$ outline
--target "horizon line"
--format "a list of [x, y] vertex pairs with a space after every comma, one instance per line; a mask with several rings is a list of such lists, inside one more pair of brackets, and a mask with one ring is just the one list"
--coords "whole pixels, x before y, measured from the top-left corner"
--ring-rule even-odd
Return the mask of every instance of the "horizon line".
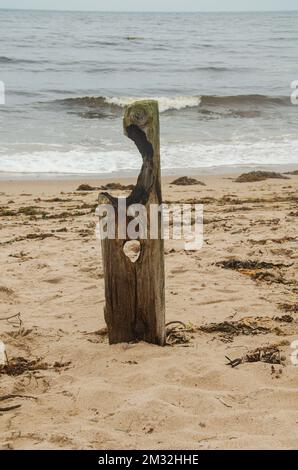
[[66, 9], [59, 9], [37, 8], [10, 8], [0, 7], [0, 11], [21, 11], [60, 12], [96, 13], [169, 13], [231, 13], [284, 13], [298, 12], [298, 8], [295, 10], [291, 9], [285, 10], [281, 9], [267, 10], [170, 10], [172, 11], [164, 10], [146, 10], [142, 11], [136, 10], [86, 10], [76, 9], [72, 10]]

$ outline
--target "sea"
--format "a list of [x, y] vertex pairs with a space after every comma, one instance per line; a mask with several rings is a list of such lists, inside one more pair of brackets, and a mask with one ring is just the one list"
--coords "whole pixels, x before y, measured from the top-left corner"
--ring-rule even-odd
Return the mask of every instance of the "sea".
[[133, 143], [123, 135], [122, 120], [125, 106], [136, 99], [151, 98], [158, 100], [160, 113], [161, 161], [163, 174], [181, 173], [187, 174], [231, 169], [241, 167], [286, 167], [298, 165], [298, 132], [297, 128], [298, 106], [293, 99], [298, 82], [298, 12], [230, 13], [121, 13], [0, 10], [0, 92], [5, 90], [0, 99], [0, 174], [49, 176], [78, 175], [127, 175], [139, 173], [141, 158]]

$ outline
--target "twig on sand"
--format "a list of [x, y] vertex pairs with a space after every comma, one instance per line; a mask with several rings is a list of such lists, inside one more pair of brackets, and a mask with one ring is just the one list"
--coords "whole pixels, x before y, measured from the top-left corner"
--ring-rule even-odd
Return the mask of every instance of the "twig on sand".
[[233, 360], [232, 360], [227, 356], [224, 357], [230, 362], [226, 365], [231, 365], [232, 369], [233, 368], [242, 363], [243, 362], [242, 358], [237, 358]]
[[[37, 400], [37, 397], [25, 395], [17, 394], [8, 394], [6, 395], [0, 396], [0, 402], [16, 398], [20, 398]], [[19, 404], [15, 404], [17, 405], [12, 405], [4, 407], [0, 407], [0, 413], [9, 411], [20, 408], [23, 405]]]
[[19, 326], [21, 326], [23, 322], [22, 323], [21, 314], [19, 311], [19, 313], [6, 317], [0, 317], [0, 321], [7, 321], [10, 323], [15, 323], [13, 322], [8, 321], [10, 320], [14, 318], [16, 318], [19, 323]]
[[166, 323], [165, 327], [167, 328], [169, 326], [175, 324], [179, 324], [183, 326], [185, 329], [186, 327], [186, 326], [184, 322], [180, 321], [172, 321], [167, 323]]
[[229, 408], [232, 408], [232, 405], [230, 405], [223, 401], [220, 397], [216, 397], [219, 402], [220, 400], [220, 404], [221, 403], [225, 406]]
[[0, 401], [2, 401], [14, 398], [21, 398], [32, 399], [37, 400], [37, 397], [24, 395], [16, 394], [7, 394], [9, 395], [0, 396]]
[[20, 408], [23, 405], [19, 404], [18, 405], [14, 405], [7, 407], [0, 407], [0, 412], [4, 412], [9, 411]]

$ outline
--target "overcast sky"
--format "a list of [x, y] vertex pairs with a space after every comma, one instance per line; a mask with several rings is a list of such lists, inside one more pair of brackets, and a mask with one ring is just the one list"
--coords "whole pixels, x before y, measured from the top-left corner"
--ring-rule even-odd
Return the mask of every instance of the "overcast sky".
[[146, 0], [50, 0], [0, 0], [0, 8], [38, 9], [71, 10], [88, 10], [111, 11], [228, 11], [287, 10], [298, 10], [298, 0]]

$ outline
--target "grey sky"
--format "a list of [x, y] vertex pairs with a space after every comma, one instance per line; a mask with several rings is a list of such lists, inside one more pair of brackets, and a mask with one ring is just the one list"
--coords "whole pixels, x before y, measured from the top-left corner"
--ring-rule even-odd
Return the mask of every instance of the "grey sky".
[[90, 10], [113, 11], [228, 11], [287, 10], [298, 10], [297, 0], [146, 0], [56, 0], [0, 0], [0, 8], [40, 9], [69, 10]]

